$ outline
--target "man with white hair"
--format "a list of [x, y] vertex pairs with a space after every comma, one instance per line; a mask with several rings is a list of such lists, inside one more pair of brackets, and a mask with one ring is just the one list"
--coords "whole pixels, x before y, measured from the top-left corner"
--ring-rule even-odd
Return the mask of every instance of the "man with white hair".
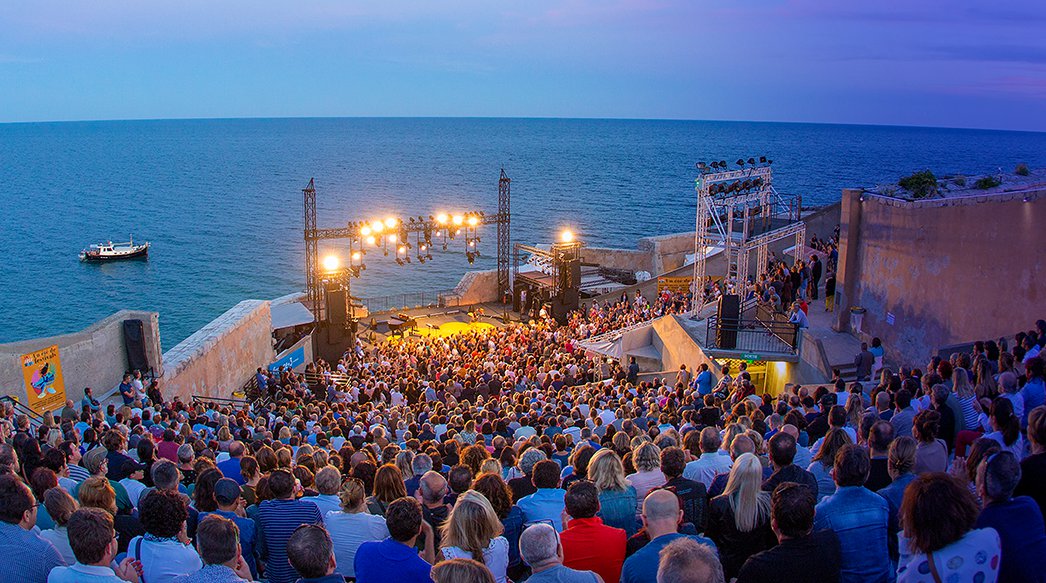
[[714, 550], [709, 547], [694, 540], [686, 538], [674, 540], [660, 551], [660, 560], [656, 579], [657, 583], [724, 583], [725, 579], [722, 566]]
[[523, 559], [531, 567], [532, 573], [528, 583], [603, 583], [602, 579], [596, 574], [591, 571], [580, 571], [568, 568], [563, 565], [564, 556], [557, 532], [552, 526], [546, 523], [536, 523], [527, 527], [521, 535], [519, 543], [520, 553]]

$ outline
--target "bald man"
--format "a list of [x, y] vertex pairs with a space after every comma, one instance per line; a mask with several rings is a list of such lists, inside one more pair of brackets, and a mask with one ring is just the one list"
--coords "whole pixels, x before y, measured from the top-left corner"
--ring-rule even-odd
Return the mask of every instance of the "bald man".
[[642, 517], [645, 529], [651, 541], [638, 550], [624, 562], [620, 582], [625, 583], [648, 583], [656, 580], [657, 576], [661, 550], [676, 540], [689, 538], [714, 550], [715, 546], [711, 540], [698, 536], [685, 535], [678, 533], [678, 525], [682, 519], [683, 513], [675, 494], [666, 490], [654, 490], [644, 499]]
[[441, 533], [441, 527], [449, 516], [450, 506], [444, 502], [444, 498], [449, 492], [448, 482], [442, 475], [434, 471], [427, 471], [421, 478], [415, 496], [422, 504], [423, 518], [432, 528], [435, 538], [434, 548], [439, 548]]
[[799, 445], [800, 433], [797, 427], [792, 424], [786, 424], [781, 428], [781, 432], [792, 436], [796, 441], [796, 453], [793, 463], [798, 466], [804, 469], [808, 468], [812, 460], [812, 452], [806, 447]]

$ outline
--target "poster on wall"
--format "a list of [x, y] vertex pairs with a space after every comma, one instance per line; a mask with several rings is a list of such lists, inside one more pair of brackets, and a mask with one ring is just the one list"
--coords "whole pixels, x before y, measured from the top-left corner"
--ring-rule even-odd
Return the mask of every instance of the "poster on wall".
[[22, 355], [21, 359], [23, 376], [25, 383], [27, 398], [27, 406], [38, 412], [57, 410], [64, 405], [66, 398], [58, 345], [54, 345], [31, 353]]

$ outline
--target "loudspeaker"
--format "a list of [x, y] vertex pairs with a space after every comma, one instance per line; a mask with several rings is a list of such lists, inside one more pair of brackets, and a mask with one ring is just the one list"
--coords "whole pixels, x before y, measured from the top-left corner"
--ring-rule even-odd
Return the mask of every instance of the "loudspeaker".
[[145, 342], [144, 326], [142, 320], [136, 319], [132, 319], [123, 321], [123, 334], [128, 366], [130, 370], [139, 370], [143, 372], [148, 371], [150, 368], [146, 351]]
[[737, 342], [737, 333], [740, 322], [740, 296], [736, 295], [724, 295], [720, 297], [717, 311], [718, 315], [719, 325], [717, 333], [717, 346], [721, 349], [735, 349]]
[[344, 326], [348, 319], [346, 304], [346, 291], [343, 289], [334, 289], [327, 292], [328, 321], [334, 326], [340, 328]]

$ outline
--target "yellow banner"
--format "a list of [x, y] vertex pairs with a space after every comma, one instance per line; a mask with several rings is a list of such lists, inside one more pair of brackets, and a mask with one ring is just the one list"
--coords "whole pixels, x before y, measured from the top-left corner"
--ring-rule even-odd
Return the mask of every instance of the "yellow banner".
[[690, 291], [691, 284], [693, 280], [693, 277], [665, 277], [663, 276], [658, 278], [658, 292], [669, 290], [673, 292], [680, 292], [685, 293]]
[[27, 406], [38, 412], [59, 410], [64, 405], [66, 398], [63, 375], [61, 369], [58, 344], [32, 353], [22, 355], [22, 368], [27, 397]]

